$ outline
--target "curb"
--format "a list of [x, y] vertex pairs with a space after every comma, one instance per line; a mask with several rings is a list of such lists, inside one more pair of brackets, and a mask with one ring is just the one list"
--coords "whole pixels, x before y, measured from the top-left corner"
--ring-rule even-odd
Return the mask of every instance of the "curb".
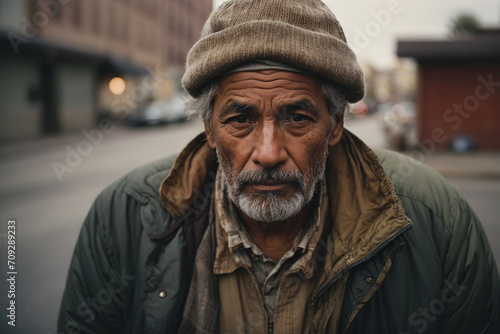
[[485, 152], [481, 153], [462, 155], [456, 155], [450, 154], [436, 155], [428, 158], [424, 163], [437, 171], [446, 177], [460, 177], [483, 178], [500, 178], [500, 153]]
[[435, 168], [431, 165], [428, 165], [446, 178], [469, 178], [496, 179], [500, 179], [500, 171], [496, 171], [466, 170], [457, 170], [442, 168]]

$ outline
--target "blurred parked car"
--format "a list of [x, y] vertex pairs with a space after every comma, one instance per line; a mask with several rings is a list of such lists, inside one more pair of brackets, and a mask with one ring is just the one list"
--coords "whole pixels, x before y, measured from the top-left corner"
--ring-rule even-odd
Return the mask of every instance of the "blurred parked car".
[[367, 116], [369, 112], [369, 106], [362, 100], [350, 105], [349, 112], [350, 113], [346, 116], [349, 118], [353, 117], [358, 118], [363, 118]]
[[413, 149], [417, 143], [415, 104], [412, 102], [402, 102], [394, 105], [388, 104], [383, 104], [379, 105], [379, 116], [382, 122], [388, 148], [393, 150], [402, 151]]
[[185, 96], [181, 94], [175, 94], [167, 101], [154, 101], [131, 113], [128, 118], [128, 123], [133, 126], [146, 125], [156, 125], [183, 121], [187, 120], [187, 105]]

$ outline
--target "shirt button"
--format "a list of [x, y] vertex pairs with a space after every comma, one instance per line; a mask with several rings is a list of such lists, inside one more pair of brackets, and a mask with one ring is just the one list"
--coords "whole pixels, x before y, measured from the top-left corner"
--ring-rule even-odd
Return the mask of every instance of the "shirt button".
[[373, 278], [372, 277], [368, 277], [367, 279], [366, 277], [366, 281], [369, 285], [373, 280]]
[[159, 295], [160, 298], [163, 299], [165, 298], [167, 294], [165, 290], [161, 290], [158, 295]]

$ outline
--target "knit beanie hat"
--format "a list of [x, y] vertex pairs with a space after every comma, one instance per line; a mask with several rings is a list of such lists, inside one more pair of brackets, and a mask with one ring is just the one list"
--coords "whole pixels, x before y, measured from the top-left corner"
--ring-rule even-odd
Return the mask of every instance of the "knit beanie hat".
[[187, 56], [186, 71], [182, 80], [185, 88], [192, 97], [199, 96], [204, 85], [214, 79], [227, 73], [232, 69], [242, 64], [259, 59], [267, 59], [292, 66], [327, 79], [342, 89], [348, 101], [353, 103], [363, 98], [364, 92], [364, 83], [363, 74], [354, 54], [347, 44], [343, 30], [336, 18], [326, 5], [321, 0], [231, 0], [224, 3], [214, 10], [206, 22], [199, 41], [192, 47]]

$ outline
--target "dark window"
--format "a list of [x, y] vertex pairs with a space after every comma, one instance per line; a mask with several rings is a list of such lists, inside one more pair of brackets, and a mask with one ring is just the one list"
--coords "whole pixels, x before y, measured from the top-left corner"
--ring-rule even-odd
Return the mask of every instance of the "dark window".
[[112, 38], [115, 37], [115, 14], [116, 14], [111, 4], [110, 6], [108, 6], [109, 11], [108, 20], [108, 36]]
[[82, 23], [82, 12], [81, 14], [82, 9], [81, 2], [79, 1], [74, 1], [72, 4], [72, 21], [74, 26], [77, 27], [81, 27]]
[[128, 11], [122, 11], [121, 24], [121, 29], [120, 33], [123, 41], [128, 41], [129, 37], [129, 22], [130, 22], [127, 16], [128, 16]]
[[101, 5], [99, 0], [97, 0], [93, 2], [92, 13], [92, 28], [93, 32], [97, 35], [99, 35], [101, 30], [101, 20], [100, 16], [101, 12]]

